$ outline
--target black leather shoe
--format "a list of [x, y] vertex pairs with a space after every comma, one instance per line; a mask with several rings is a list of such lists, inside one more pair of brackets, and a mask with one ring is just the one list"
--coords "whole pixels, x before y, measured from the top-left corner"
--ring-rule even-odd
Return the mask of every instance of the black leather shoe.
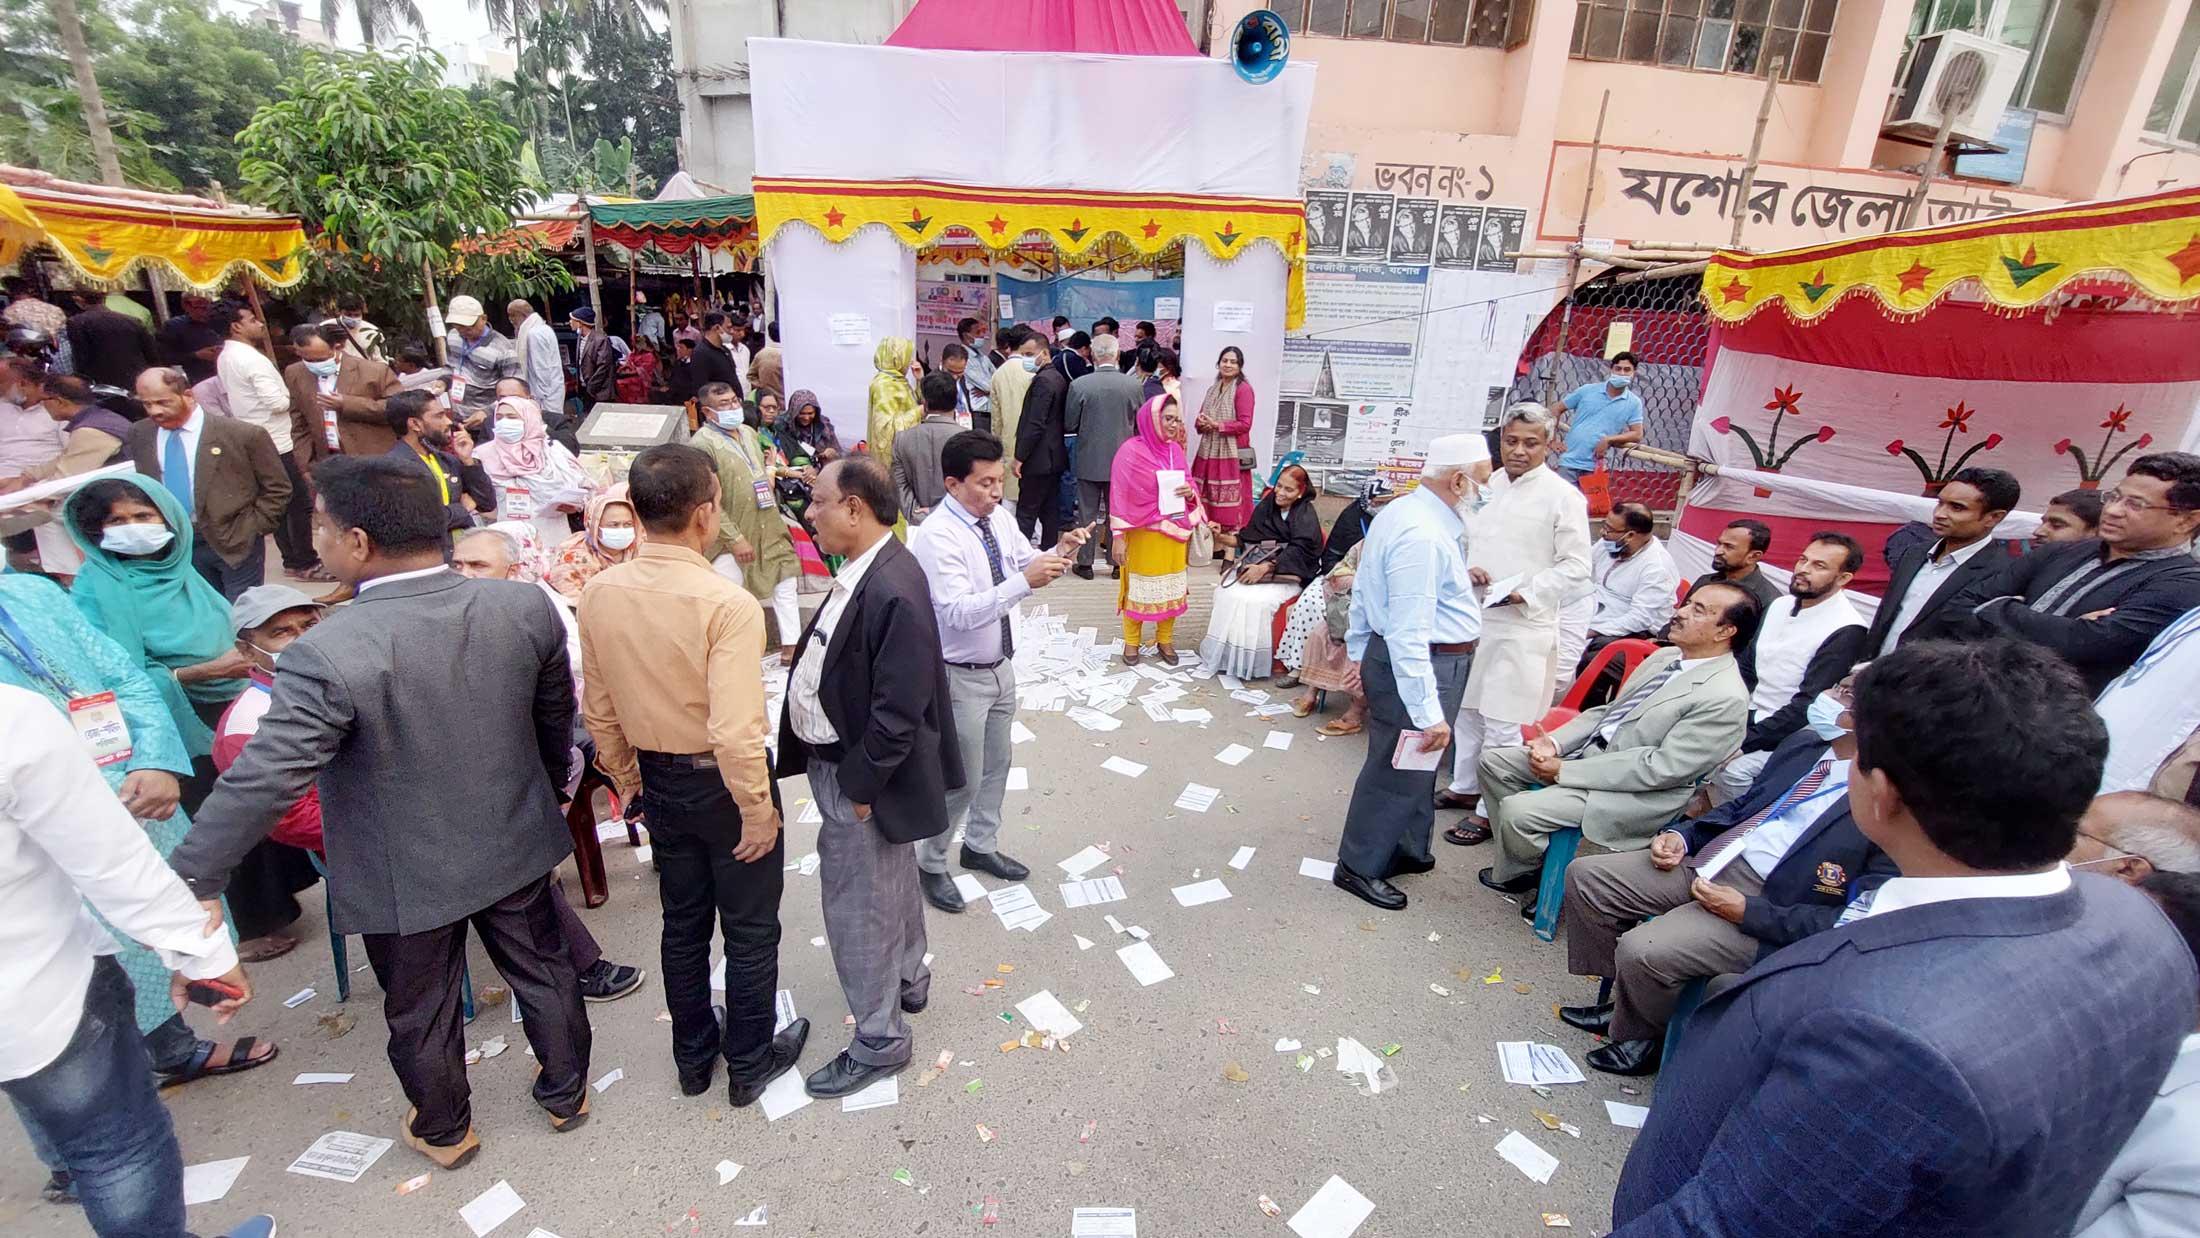
[[1559, 1018], [1568, 1025], [1588, 1033], [1602, 1035], [1608, 1032], [1611, 1017], [1615, 1003], [1605, 1002], [1596, 1004], [1573, 1006], [1561, 1006], [1558, 1010]]
[[795, 1066], [800, 1056], [810, 1029], [809, 1020], [798, 1017], [772, 1039], [768, 1066], [755, 1077], [745, 1080], [729, 1079], [728, 1100], [733, 1107], [740, 1108], [753, 1104], [763, 1093], [771, 1081]]
[[1076, 564], [1070, 570], [1077, 576], [1086, 580], [1094, 580], [1094, 570], [1091, 566], [1083, 564]]
[[1433, 858], [1424, 860], [1414, 858], [1401, 851], [1395, 853], [1390, 866], [1390, 876], [1424, 874], [1435, 870], [1436, 864]]
[[1519, 912], [1520, 916], [1524, 921], [1533, 923], [1539, 906], [1539, 891], [1532, 890], [1521, 904]]
[[964, 910], [965, 904], [952, 879], [945, 873], [920, 872], [920, 885], [924, 898], [934, 907], [944, 912], [959, 913]]
[[1408, 902], [1407, 896], [1384, 879], [1363, 876], [1338, 863], [1335, 868], [1332, 880], [1334, 885], [1381, 909], [1395, 911], [1404, 909]]
[[928, 1004], [928, 998], [911, 1001], [910, 997], [905, 996], [900, 999], [900, 1009], [907, 1014], [917, 1014], [925, 1010]]
[[1494, 879], [1494, 867], [1483, 867], [1477, 874], [1477, 878], [1481, 885], [1491, 890], [1506, 894], [1516, 894], [1535, 889], [1540, 883], [1540, 870], [1528, 873], [1521, 876], [1503, 881]]
[[1655, 1073], [1660, 1065], [1663, 1043], [1661, 1039], [1641, 1039], [1614, 1042], [1590, 1051], [1585, 1057], [1587, 1064], [1600, 1072], [1623, 1076], [1642, 1076]]
[[1026, 866], [999, 852], [975, 852], [966, 845], [960, 849], [959, 863], [965, 868], [985, 872], [1007, 881], [1020, 882], [1029, 877], [1030, 871]]
[[879, 1079], [896, 1074], [906, 1068], [907, 1062], [892, 1065], [868, 1066], [855, 1062], [844, 1050], [824, 1067], [808, 1076], [804, 1084], [808, 1094], [816, 1098], [827, 1099], [847, 1096], [859, 1091]]
[[677, 1068], [679, 1089], [684, 1096], [699, 1096], [710, 1088], [718, 1058], [714, 1055], [711, 1059], [705, 1062], [699, 1072], [689, 1070], [683, 1067]]

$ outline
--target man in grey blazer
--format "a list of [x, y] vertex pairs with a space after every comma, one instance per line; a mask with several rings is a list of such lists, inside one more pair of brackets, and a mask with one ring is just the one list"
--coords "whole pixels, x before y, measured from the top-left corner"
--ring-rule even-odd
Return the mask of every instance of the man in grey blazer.
[[[541, 589], [524, 583], [466, 579], [444, 566], [445, 517], [432, 477], [401, 459], [341, 456], [318, 466], [314, 539], [322, 564], [359, 596], [286, 649], [261, 727], [201, 809], [170, 864], [212, 909], [238, 860], [317, 779], [327, 844], [332, 929], [361, 935], [384, 999], [390, 1058], [411, 1108], [401, 1129], [404, 1141], [446, 1169], [465, 1163], [480, 1147], [472, 1128], [460, 1000], [468, 925], [478, 934], [518, 1004], [538, 1065], [532, 1092], [556, 1131], [571, 1129], [587, 1117], [590, 1031], [578, 978], [551, 899], [551, 875], [572, 848], [555, 790], [567, 778], [575, 705], [563, 626]], [[467, 719], [465, 760], [453, 760], [450, 727]]]
[[[1122, 372], [1117, 364], [1118, 348], [1114, 336], [1102, 336], [1092, 341], [1093, 367], [1070, 382], [1063, 425], [1066, 433], [1076, 436], [1074, 466], [1077, 483], [1078, 523], [1087, 526], [1106, 519], [1112, 464], [1122, 443], [1134, 433], [1135, 417], [1142, 400], [1142, 384], [1136, 376]], [[1074, 573], [1092, 580], [1095, 546], [1104, 546], [1112, 569], [1117, 567], [1107, 537], [1089, 539], [1079, 550]]]
[[[1760, 618], [1756, 600], [1740, 587], [1717, 582], [1695, 590], [1677, 611], [1668, 632], [1673, 644], [1639, 664], [1611, 703], [1584, 712], [1548, 735], [1538, 735], [1526, 745], [1484, 751], [1479, 767], [1484, 806], [1503, 851], [1494, 865], [1479, 872], [1482, 885], [1506, 893], [1521, 893], [1537, 886], [1550, 836], [1561, 828], [1580, 827], [1583, 839], [1614, 851], [1638, 849], [1682, 808], [1704, 776], [1739, 747], [1748, 726], [1749, 694], [1731, 652], [1753, 636]], [[1535, 899], [1523, 906], [1523, 918], [1533, 918]]]

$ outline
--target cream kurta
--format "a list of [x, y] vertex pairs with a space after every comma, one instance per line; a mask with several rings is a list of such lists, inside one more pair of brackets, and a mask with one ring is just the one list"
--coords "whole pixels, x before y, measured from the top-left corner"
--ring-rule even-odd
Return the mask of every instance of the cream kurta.
[[779, 582], [800, 576], [800, 563], [786, 524], [778, 510], [763, 452], [753, 429], [746, 426], [730, 431], [709, 424], [696, 433], [690, 443], [714, 457], [722, 490], [722, 509], [719, 540], [711, 548], [711, 557], [732, 553], [736, 539], [746, 540], [755, 552], [755, 560], [742, 567], [742, 584], [757, 600], [768, 600]]
[[[1011, 461], [1014, 457], [1017, 430], [1023, 404], [1034, 375], [1024, 368], [1021, 357], [1012, 354], [994, 373], [989, 392], [992, 423], [991, 433], [1005, 444]], [[1004, 487], [1004, 498], [1013, 499], [1018, 495], [1018, 479], [1014, 467], [1009, 470]]]
[[1484, 605], [1482, 633], [1461, 704], [1491, 719], [1524, 724], [1539, 720], [1549, 709], [1554, 688], [1560, 607], [1590, 591], [1588, 520], [1584, 496], [1547, 467], [1540, 466], [1515, 481], [1500, 469], [1489, 482], [1490, 500], [1468, 525], [1468, 563], [1496, 581], [1524, 573], [1519, 590], [1524, 604], [1517, 606]]

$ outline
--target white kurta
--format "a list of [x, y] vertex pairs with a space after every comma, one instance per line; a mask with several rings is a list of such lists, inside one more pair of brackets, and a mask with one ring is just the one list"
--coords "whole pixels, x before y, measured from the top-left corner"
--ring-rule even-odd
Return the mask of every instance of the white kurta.
[[1549, 710], [1555, 679], [1560, 607], [1590, 591], [1588, 517], [1582, 493], [1543, 465], [1514, 480], [1501, 470], [1492, 476], [1489, 501], [1468, 526], [1468, 563], [1498, 581], [1523, 573], [1521, 606], [1484, 605], [1482, 633], [1463, 698], [1463, 707], [1502, 721], [1525, 724], [1539, 719]]

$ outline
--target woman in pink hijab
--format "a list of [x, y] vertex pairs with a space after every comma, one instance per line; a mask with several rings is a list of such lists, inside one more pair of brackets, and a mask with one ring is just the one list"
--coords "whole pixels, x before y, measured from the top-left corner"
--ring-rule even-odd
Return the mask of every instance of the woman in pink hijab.
[[1123, 664], [1135, 665], [1140, 661], [1145, 623], [1153, 623], [1157, 655], [1167, 666], [1179, 663], [1172, 639], [1175, 620], [1189, 608], [1188, 542], [1204, 518], [1197, 489], [1189, 481], [1185, 427], [1177, 397], [1165, 393], [1148, 400], [1136, 414], [1136, 435], [1122, 444], [1112, 462], [1108, 502], [1115, 561], [1122, 565], [1118, 610], [1123, 619]]
[[[494, 519], [532, 524], [540, 545], [559, 546], [572, 534], [568, 514], [585, 510], [596, 486], [566, 447], [548, 438], [539, 406], [524, 394], [501, 394], [494, 403], [490, 437], [475, 448], [475, 456], [496, 488], [498, 497]], [[517, 380], [504, 380], [517, 387]]]

